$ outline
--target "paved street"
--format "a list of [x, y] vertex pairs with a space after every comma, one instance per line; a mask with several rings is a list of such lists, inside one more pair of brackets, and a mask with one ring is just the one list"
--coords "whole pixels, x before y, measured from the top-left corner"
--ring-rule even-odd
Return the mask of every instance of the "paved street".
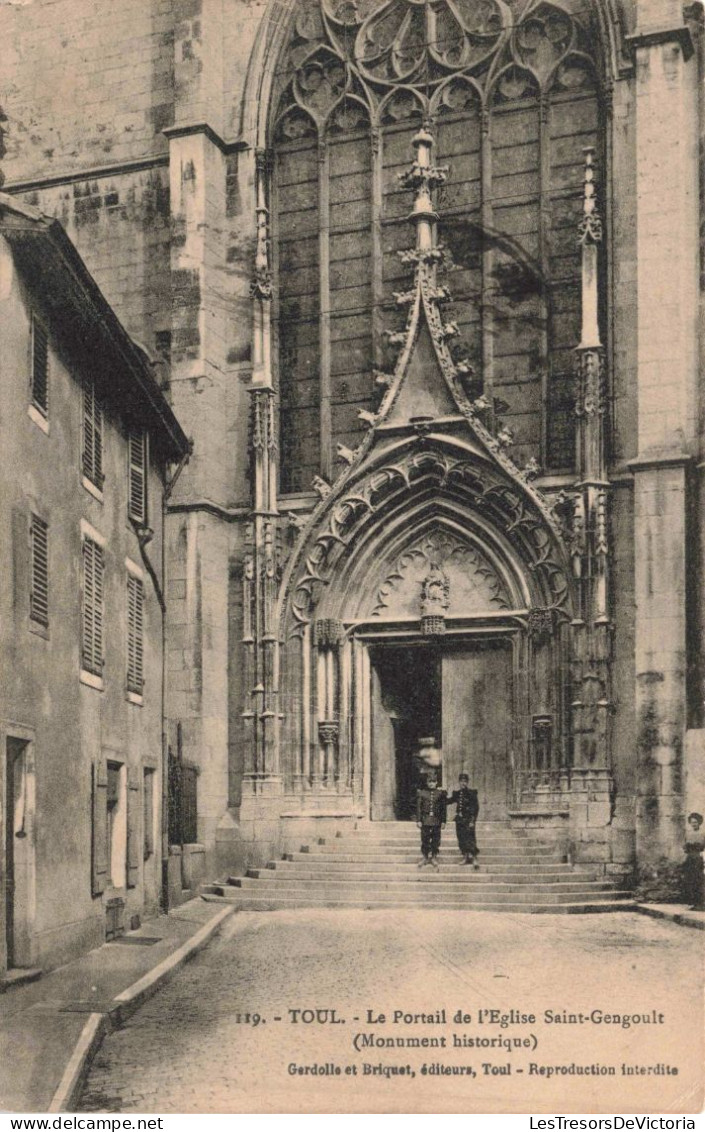
[[[703, 1061], [702, 1024], [703, 933], [629, 913], [594, 916], [537, 916], [404, 912], [291, 911], [235, 914], [219, 937], [103, 1045], [93, 1065], [80, 1108], [85, 1111], [140, 1112], [202, 1112], [563, 1111], [695, 1111], [702, 1103], [696, 1088]], [[310, 1022], [296, 1011], [335, 1009], [337, 1018]], [[321, 1068], [325, 1073], [289, 1073], [289, 1066]], [[614, 1015], [635, 1015], [641, 1019], [625, 1027]], [[409, 1048], [408, 1040], [421, 1038], [440, 1043]], [[500, 1021], [477, 1013], [494, 1009], [506, 1016]], [[477, 1040], [496, 1043], [478, 1048], [456, 1043]], [[402, 1041], [393, 1047], [377, 1046], [379, 1038]], [[394, 1019], [394, 1010], [426, 1017]], [[644, 1071], [623, 1076], [622, 1063]], [[549, 1010], [563, 1020], [548, 1023], [543, 1014]], [[457, 1010], [471, 1017], [453, 1021]], [[264, 1019], [255, 1027], [246, 1015]]]

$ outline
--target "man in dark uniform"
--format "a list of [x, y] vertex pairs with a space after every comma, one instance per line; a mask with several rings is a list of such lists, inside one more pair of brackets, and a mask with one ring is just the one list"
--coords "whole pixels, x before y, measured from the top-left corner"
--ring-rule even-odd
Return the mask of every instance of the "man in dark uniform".
[[458, 845], [462, 855], [464, 864], [473, 864], [475, 869], [479, 868], [476, 858], [479, 853], [476, 840], [476, 822], [479, 812], [479, 804], [477, 791], [469, 788], [469, 776], [462, 772], [459, 776], [459, 787], [448, 798], [448, 804], [456, 804], [455, 820]]
[[440, 849], [441, 828], [446, 822], [446, 807], [447, 797], [445, 792], [437, 786], [437, 776], [433, 770], [426, 773], [426, 786], [418, 791], [417, 800], [417, 824], [421, 831], [421, 848], [424, 859], [419, 863], [419, 867], [430, 863], [437, 871], [438, 865], [436, 858]]

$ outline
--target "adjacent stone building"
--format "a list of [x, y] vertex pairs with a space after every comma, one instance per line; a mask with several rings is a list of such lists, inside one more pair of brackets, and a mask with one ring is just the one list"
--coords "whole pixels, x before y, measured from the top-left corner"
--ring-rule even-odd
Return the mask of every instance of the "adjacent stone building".
[[163, 718], [163, 503], [167, 470], [188, 454], [186, 439], [156, 383], [153, 368], [119, 323], [58, 222], [4, 194], [0, 194], [0, 549], [0, 727], [3, 815], [0, 969], [52, 967], [117, 934], [162, 904]]
[[312, 829], [409, 816], [418, 751], [441, 747], [445, 777], [466, 768], [480, 788], [483, 814], [551, 828], [575, 858], [665, 883], [679, 858], [687, 809], [703, 809], [701, 255], [703, 109], [701, 6], [666, 0], [166, 0], [32, 0], [0, 11], [5, 56], [1, 90], [6, 191], [61, 218], [130, 332], [165, 359], [170, 401], [194, 441], [194, 454], [168, 504], [170, 749], [199, 766], [198, 833], [211, 872], [257, 862]]

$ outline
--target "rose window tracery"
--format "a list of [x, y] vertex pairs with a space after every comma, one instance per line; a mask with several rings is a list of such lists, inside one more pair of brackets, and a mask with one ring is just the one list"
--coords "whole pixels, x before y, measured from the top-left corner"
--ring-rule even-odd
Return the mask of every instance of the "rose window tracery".
[[537, 0], [527, 4], [516, 0], [302, 0], [295, 19], [294, 38], [282, 77], [294, 76], [282, 100], [294, 97], [299, 104], [314, 111], [329, 110], [345, 92], [362, 93], [373, 107], [391, 86], [416, 86], [429, 100], [433, 90], [457, 72], [477, 76], [485, 88], [510, 65], [530, 72], [541, 86], [550, 85], [559, 74], [567, 88], [589, 82], [595, 31], [586, 8], [575, 0], [565, 0], [560, 4]]

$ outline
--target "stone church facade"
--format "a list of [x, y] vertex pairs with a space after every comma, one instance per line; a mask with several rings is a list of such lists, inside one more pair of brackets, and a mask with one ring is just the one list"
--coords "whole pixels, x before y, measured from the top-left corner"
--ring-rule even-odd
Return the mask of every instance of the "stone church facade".
[[256, 864], [314, 831], [410, 817], [421, 751], [440, 764], [445, 783], [465, 769], [479, 789], [483, 815], [549, 831], [574, 859], [665, 885], [680, 858], [686, 812], [703, 809], [701, 255], [702, 36], [700, 7], [667, 0], [188, 0], [125, 0], [118, 10], [101, 0], [27, 0], [0, 8], [0, 30], [9, 50], [1, 83], [4, 188], [61, 219], [124, 323], [157, 361], [168, 397], [194, 448], [167, 512], [168, 747], [198, 769], [198, 833], [210, 873]]

